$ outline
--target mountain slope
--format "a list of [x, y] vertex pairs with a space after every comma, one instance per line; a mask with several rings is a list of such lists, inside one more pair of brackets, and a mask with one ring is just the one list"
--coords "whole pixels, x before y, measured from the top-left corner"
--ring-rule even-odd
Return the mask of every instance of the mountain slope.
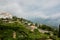
[[[0, 39], [3, 40], [46, 40], [53, 39], [51, 40], [56, 39], [58, 39], [57, 32], [58, 31], [54, 30], [54, 27], [52, 31], [52, 28], [46, 25], [41, 25], [43, 26], [39, 25], [40, 26], [34, 25], [36, 24], [32, 22], [22, 18], [18, 18], [15, 16], [13, 16], [12, 19], [8, 18], [5, 19], [3, 18], [0, 19]], [[50, 35], [53, 34], [52, 36]], [[32, 31], [31, 32], [31, 30], [32, 30]], [[41, 31], [42, 31], [42, 32], [41, 33]], [[46, 31], [47, 31], [47, 32], [46, 33]], [[42, 33], [43, 32], [45, 33]]]
[[31, 17], [33, 18], [27, 18], [30, 20], [35, 23], [44, 24], [51, 26], [58, 28], [58, 27], [60, 23], [59, 24], [59, 19], [44, 19], [36, 17], [35, 18]]

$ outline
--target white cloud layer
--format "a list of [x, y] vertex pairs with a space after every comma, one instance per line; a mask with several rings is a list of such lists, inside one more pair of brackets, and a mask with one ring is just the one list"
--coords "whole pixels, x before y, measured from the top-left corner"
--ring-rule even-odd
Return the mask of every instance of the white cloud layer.
[[[56, 18], [60, 18], [60, 12], [57, 12], [60, 11], [60, 0], [0, 0], [0, 11], [8, 11], [8, 12], [11, 12], [12, 14], [18, 16], [18, 17], [24, 17], [25, 19], [26, 17], [40, 17], [41, 18], [47, 19], [50, 18], [50, 19], [56, 19]], [[58, 9], [56, 10], [56, 9]], [[57, 11], [57, 10], [59, 10]], [[59, 8], [58, 8], [59, 7]], [[53, 10], [52, 9], [53, 9]], [[51, 10], [52, 10], [52, 11]], [[56, 10], [56, 11], [55, 11]], [[47, 15], [48, 14], [48, 15]]]

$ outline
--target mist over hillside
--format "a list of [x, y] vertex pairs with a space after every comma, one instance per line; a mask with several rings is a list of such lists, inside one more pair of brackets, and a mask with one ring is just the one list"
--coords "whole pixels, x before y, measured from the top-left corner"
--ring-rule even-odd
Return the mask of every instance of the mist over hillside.
[[[41, 24], [46, 24], [54, 26], [58, 26], [60, 23], [60, 0], [0, 0], [0, 11], [5, 11], [9, 12], [13, 15], [17, 16], [18, 17], [22, 17], [32, 21], [34, 22], [43, 23]], [[33, 17], [37, 16], [36, 17], [36, 18]], [[29, 18], [27, 18], [27, 17], [28, 17]]]
[[27, 19], [30, 20], [35, 23], [48, 25], [51, 26], [58, 28], [60, 23], [59, 21], [60, 19], [59, 18], [55, 19], [46, 19], [35, 17], [31, 17]]
[[[31, 21], [35, 23], [48, 25], [48, 26], [52, 26], [53, 28], [55, 28], [53, 27], [58, 28], [60, 19], [59, 18], [53, 19], [48, 18], [46, 19], [39, 17], [35, 17], [29, 16], [31, 17], [24, 17], [26, 18], [22, 17], [22, 18], [26, 19]], [[12, 17], [13, 14], [8, 12], [0, 12], [0, 19], [2, 17], [7, 18], [5, 17], [9, 18], [13, 18]], [[20, 16], [16, 16], [20, 18], [21, 18]]]

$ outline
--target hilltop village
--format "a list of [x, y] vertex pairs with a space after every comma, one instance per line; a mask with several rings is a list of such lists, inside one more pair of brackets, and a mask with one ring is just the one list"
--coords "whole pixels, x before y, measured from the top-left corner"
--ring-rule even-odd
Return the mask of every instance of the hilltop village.
[[13, 16], [9, 13], [5, 12], [1, 12], [0, 15], [0, 40], [59, 40], [58, 34], [58, 30], [49, 26], [42, 24], [34, 23], [30, 21], [23, 18], [19, 18], [15, 16]]

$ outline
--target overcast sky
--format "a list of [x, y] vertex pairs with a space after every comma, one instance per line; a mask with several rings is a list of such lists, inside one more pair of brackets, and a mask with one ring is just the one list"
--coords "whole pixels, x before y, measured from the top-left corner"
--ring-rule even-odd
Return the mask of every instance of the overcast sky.
[[35, 16], [43, 18], [55, 18], [60, 17], [60, 0], [0, 0], [0, 12], [1, 10], [14, 12], [13, 14], [24, 17], [29, 16]]
[[60, 18], [60, 0], [0, 0], [0, 11], [6, 11], [10, 12], [14, 15], [18, 16], [19, 17], [25, 17], [23, 18], [32, 17], [36, 17], [45, 19], [49, 19], [49, 18], [51, 19], [55, 19]]

